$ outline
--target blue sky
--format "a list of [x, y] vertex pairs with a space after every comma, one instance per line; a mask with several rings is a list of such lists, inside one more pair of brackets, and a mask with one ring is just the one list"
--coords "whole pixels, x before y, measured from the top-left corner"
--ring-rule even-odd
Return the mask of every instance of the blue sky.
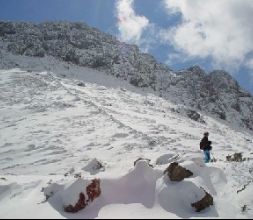
[[121, 40], [130, 43], [138, 44], [143, 51], [151, 53], [158, 61], [168, 64], [171, 68], [176, 70], [186, 68], [192, 65], [198, 64], [208, 72], [214, 69], [224, 69], [231, 73], [239, 82], [241, 86], [253, 94], [253, 26], [251, 22], [253, 19], [253, 1], [249, 0], [194, 0], [190, 1], [182, 0], [0, 0], [0, 20], [25, 21], [39, 22], [64, 20], [69, 21], [82, 21], [105, 32], [115, 35]]

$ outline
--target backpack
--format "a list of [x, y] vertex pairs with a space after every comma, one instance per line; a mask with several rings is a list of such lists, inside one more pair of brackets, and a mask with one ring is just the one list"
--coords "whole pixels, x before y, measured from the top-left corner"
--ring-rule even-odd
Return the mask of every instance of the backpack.
[[208, 150], [212, 150], [212, 145], [211, 147], [212, 142], [210, 141], [209, 140], [207, 145], [206, 147], [204, 141], [201, 141], [200, 144], [200, 150], [206, 150], [204, 149]]
[[212, 149], [212, 145], [211, 147], [212, 142], [210, 141], [208, 141], [207, 150], [211, 151]]
[[200, 150], [203, 150], [205, 146], [203, 141], [201, 141], [200, 144]]

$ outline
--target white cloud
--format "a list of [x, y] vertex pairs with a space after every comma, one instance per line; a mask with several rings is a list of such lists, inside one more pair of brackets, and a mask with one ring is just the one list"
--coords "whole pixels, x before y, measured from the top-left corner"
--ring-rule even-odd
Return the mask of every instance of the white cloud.
[[253, 27], [252, 23], [253, 19], [253, 0], [171, 0], [164, 0], [165, 5], [169, 16], [172, 16], [176, 14], [181, 15], [181, 22], [175, 26], [168, 27], [168, 30], [162, 32], [161, 37], [172, 45], [178, 52], [186, 55], [190, 58], [212, 58], [214, 66], [237, 68], [241, 65], [245, 65], [253, 67], [253, 64], [247, 58], [249, 54], [253, 52]]
[[120, 36], [121, 40], [126, 41], [131, 43], [140, 44], [141, 34], [142, 36], [143, 31], [147, 28], [149, 24], [149, 20], [144, 16], [142, 16], [136, 15], [135, 10], [134, 12], [133, 6], [134, 0], [118, 0], [116, 6], [116, 10], [118, 21], [117, 25], [120, 33]]
[[246, 64], [248, 68], [253, 70], [253, 58], [251, 59], [249, 59]]
[[253, 57], [252, 57], [248, 59], [246, 63], [246, 67], [250, 70], [252, 71], [249, 71], [250, 81], [250, 82], [253, 86]]

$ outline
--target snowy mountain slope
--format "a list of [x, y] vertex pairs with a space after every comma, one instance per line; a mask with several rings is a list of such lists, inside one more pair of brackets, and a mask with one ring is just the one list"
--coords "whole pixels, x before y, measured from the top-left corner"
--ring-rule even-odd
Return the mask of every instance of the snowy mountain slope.
[[[186, 105], [190, 109], [201, 111], [205, 114], [210, 114], [234, 125], [253, 130], [253, 99], [252, 95], [242, 89], [234, 79], [227, 73], [223, 71], [214, 71], [207, 75], [202, 69], [197, 66], [178, 72], [174, 72], [164, 65], [157, 62], [151, 55], [147, 54], [141, 53], [137, 46], [127, 44], [120, 42], [114, 37], [104, 33], [83, 23], [51, 22], [41, 24], [5, 22], [0, 22], [0, 56], [4, 64], [6, 52], [18, 55], [37, 57], [44, 57], [51, 56], [63, 61], [81, 66], [88, 67], [105, 72], [109, 75], [125, 80], [137, 87], [146, 88], [150, 88], [162, 97], [179, 104]], [[15, 62], [11, 67], [15, 67]]]
[[[205, 123], [200, 123], [174, 111], [178, 106], [147, 89], [140, 89], [97, 71], [60, 62], [52, 58], [36, 58], [18, 57], [10, 55], [12, 61], [23, 65], [21, 69], [8, 69], [0, 71], [0, 181], [0, 217], [44, 218], [111, 218], [146, 218], [144, 217], [164, 218], [175, 217], [179, 218], [200, 217], [252, 217], [252, 179], [252, 147], [253, 143], [252, 135], [243, 129], [237, 130], [208, 116], [202, 115]], [[65, 214], [62, 209], [62, 189], [75, 181], [79, 174], [85, 179], [97, 177], [101, 179], [102, 195], [86, 209], [76, 214]], [[177, 161], [194, 172], [194, 176], [179, 184], [173, 183], [163, 177], [163, 171], [172, 161]], [[203, 154], [199, 150], [199, 140], [207, 129], [210, 133], [210, 138], [213, 142], [214, 153], [217, 162], [204, 165], [202, 161]], [[200, 186], [212, 194], [216, 205], [198, 214], [190, 208], [190, 203], [200, 199], [203, 193], [199, 190]], [[45, 198], [41, 190], [50, 183], [57, 183], [55, 196], [44, 202]], [[243, 163], [226, 162], [226, 155], [241, 151], [246, 159]], [[140, 157], [149, 158], [155, 169], [148, 168], [145, 164], [140, 164], [134, 169], [133, 162]], [[104, 168], [93, 168], [94, 157], [100, 161]], [[244, 206], [246, 211], [241, 211]]]

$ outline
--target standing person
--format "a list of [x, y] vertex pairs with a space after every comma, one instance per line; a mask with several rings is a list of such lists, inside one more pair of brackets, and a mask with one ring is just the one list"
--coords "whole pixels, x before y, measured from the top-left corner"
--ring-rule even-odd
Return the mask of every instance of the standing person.
[[207, 131], [206, 133], [205, 131], [204, 136], [201, 141], [200, 144], [200, 149], [204, 151], [204, 153], [205, 159], [204, 157], [205, 163], [206, 163], [210, 162], [211, 158], [210, 157], [210, 150], [212, 149], [211, 145], [211, 141], [208, 140], [209, 133]]

